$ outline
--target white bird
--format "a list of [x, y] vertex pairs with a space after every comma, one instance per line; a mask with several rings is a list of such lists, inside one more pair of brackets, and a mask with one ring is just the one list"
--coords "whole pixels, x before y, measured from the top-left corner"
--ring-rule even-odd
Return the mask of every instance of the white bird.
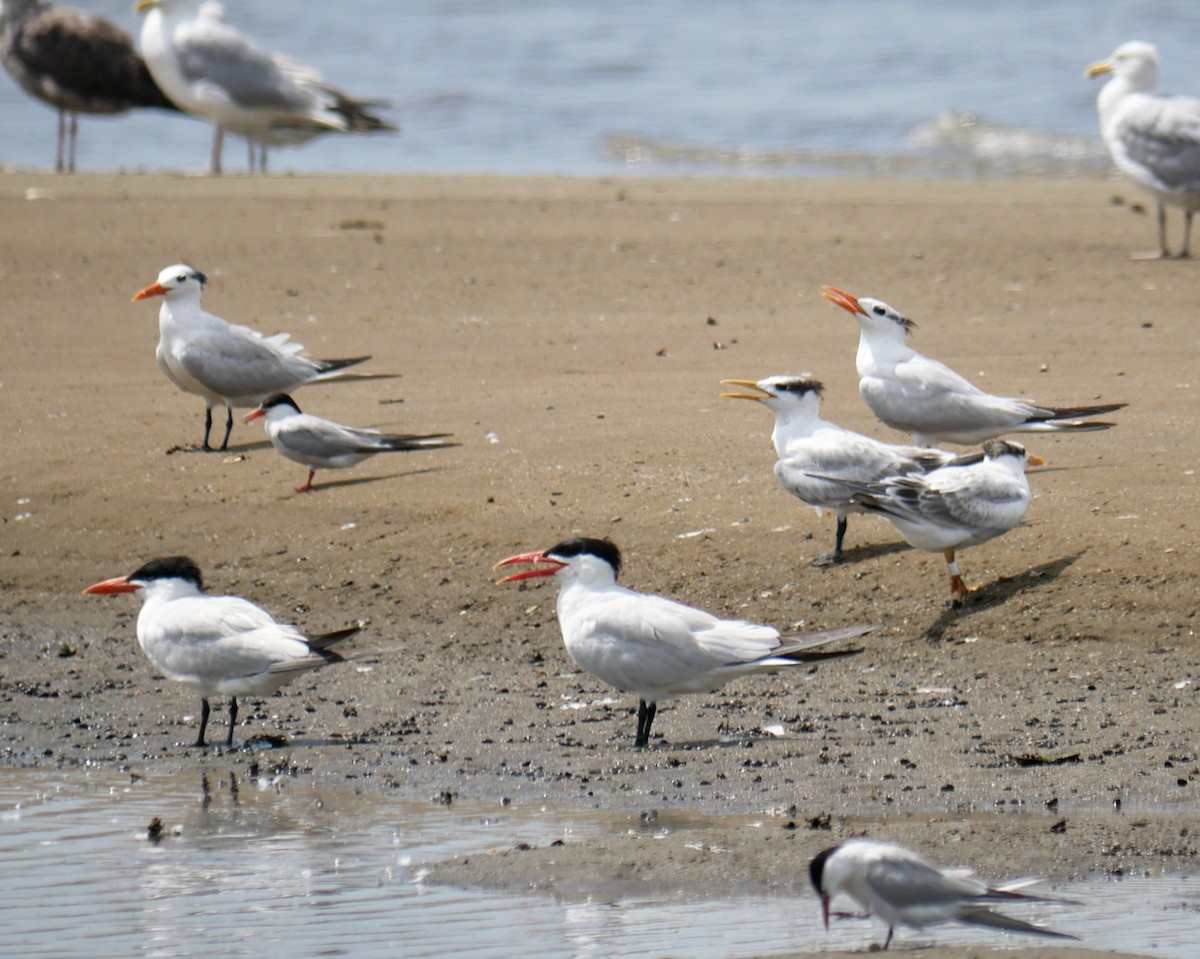
[[196, 688], [202, 697], [201, 722], [195, 746], [206, 746], [205, 734], [210, 712], [210, 696], [230, 695], [228, 745], [232, 745], [237, 712], [237, 696], [270, 694], [304, 672], [344, 660], [332, 647], [360, 631], [361, 624], [307, 640], [294, 626], [278, 623], [265, 610], [243, 598], [204, 595], [200, 570], [189, 558], [176, 556], [150, 561], [131, 574], [96, 583], [83, 591], [88, 594], [140, 593], [143, 604], [137, 620], [136, 633], [139, 644], [152, 665], [167, 678]]
[[963, 583], [956, 561], [956, 551], [979, 544], [1008, 532], [1022, 521], [1032, 497], [1025, 471], [1026, 465], [1043, 465], [1044, 461], [1028, 454], [1022, 445], [1013, 441], [991, 440], [984, 444], [982, 459], [971, 454], [928, 473], [890, 477], [876, 484], [844, 483], [856, 505], [885, 516], [910, 546], [925, 551], [943, 553], [948, 566], [953, 603], [961, 604], [969, 590]]
[[37, 0], [0, 0], [0, 59], [18, 85], [30, 95], [54, 107], [58, 112], [56, 172], [75, 172], [78, 113], [109, 115], [121, 114], [135, 108], [156, 108], [168, 111], [179, 110], [156, 85], [126, 32], [108, 20], [68, 7]]
[[616, 583], [623, 559], [616, 545], [607, 540], [576, 537], [547, 549], [511, 556], [494, 565], [496, 570], [510, 565], [545, 564], [502, 578], [500, 584], [554, 575], [559, 581], [557, 615], [567, 653], [579, 667], [619, 691], [635, 693], [639, 701], [635, 748], [647, 747], [658, 701], [686, 694], [711, 692], [743, 674], [778, 669], [855, 653], [862, 650], [817, 651], [815, 647], [868, 633], [875, 626], [860, 626], [784, 638], [777, 629], [740, 620], [722, 620], [711, 614], [662, 597], [634, 592]]
[[152, 75], [169, 98], [183, 110], [212, 122], [216, 128], [208, 172], [220, 175], [223, 135], [226, 130], [250, 140], [252, 164], [255, 144], [263, 147], [262, 164], [265, 169], [265, 146], [300, 143], [323, 133], [372, 133], [398, 130], [369, 110], [382, 103], [355, 99], [327, 83], [315, 69], [263, 49], [223, 20], [223, 8], [190, 0], [137, 0], [135, 10], [146, 15], [140, 35], [141, 53]]
[[134, 302], [157, 296], [165, 297], [159, 313], [160, 338], [156, 350], [157, 363], [166, 377], [181, 390], [201, 396], [205, 402], [205, 428], [202, 449], [209, 452], [213, 405], [224, 404], [227, 412], [225, 433], [220, 449], [227, 449], [233, 422], [233, 407], [255, 407], [275, 393], [289, 392], [305, 384], [340, 376], [345, 368], [366, 361], [370, 356], [330, 360], [320, 360], [300, 355], [303, 345], [291, 341], [286, 332], [267, 336], [247, 327], [232, 324], [201, 309], [201, 297], [207, 276], [189, 266], [180, 264], [162, 269], [156, 281], [133, 296]]
[[820, 418], [820, 404], [824, 386], [808, 376], [775, 375], [758, 381], [724, 380], [720, 383], [755, 389], [758, 393], [724, 392], [721, 397], [759, 401], [772, 411], [775, 421], [772, 437], [778, 459], [773, 470], [779, 483], [789, 493], [816, 509], [819, 516], [824, 508], [833, 510], [837, 519], [834, 552], [813, 561], [815, 566], [841, 562], [848, 513], [867, 511], [852, 501], [852, 494], [840, 481], [873, 483], [890, 476], [935, 469], [956, 459], [955, 454], [938, 449], [893, 445], [843, 428]]
[[831, 901], [841, 893], [854, 899], [868, 914], [888, 924], [888, 934], [882, 949], [889, 948], [897, 924], [919, 929], [951, 921], [1056, 938], [1075, 939], [1079, 938], [994, 912], [989, 905], [1010, 902], [1038, 902], [1076, 905], [1074, 900], [1034, 896], [1014, 891], [1033, 882], [1024, 880], [994, 888], [973, 877], [970, 870], [939, 868], [903, 846], [864, 839], [852, 839], [821, 851], [810, 863], [810, 878], [821, 899], [823, 922], [828, 929]]
[[1159, 62], [1156, 48], [1147, 42], [1133, 41], [1120, 45], [1109, 58], [1088, 65], [1085, 77], [1111, 76], [1098, 93], [1097, 104], [1101, 136], [1116, 166], [1125, 176], [1154, 195], [1157, 202], [1159, 249], [1158, 253], [1134, 255], [1138, 258], [1170, 257], [1166, 234], [1166, 204], [1178, 207], [1184, 211], [1183, 239], [1178, 257], [1190, 256], [1190, 235], [1193, 215], [1200, 207], [1200, 99], [1186, 96], [1156, 95], [1152, 93], [1158, 82]]
[[1082, 419], [1122, 409], [1126, 403], [1064, 408], [1043, 407], [1030, 401], [987, 394], [945, 365], [915, 351], [906, 340], [915, 323], [885, 303], [871, 298], [858, 298], [836, 287], [824, 286], [821, 295], [856, 316], [861, 331], [856, 359], [861, 397], [880, 420], [892, 428], [911, 434], [915, 444], [925, 446], [939, 442], [972, 445], [1013, 432], [1078, 432], [1110, 428], [1112, 423]]
[[375, 430], [350, 427], [302, 412], [289, 394], [282, 393], [271, 396], [243, 418], [246, 422], [265, 417], [265, 430], [276, 451], [284, 457], [309, 468], [307, 481], [295, 491], [308, 493], [312, 488], [316, 470], [349, 468], [379, 453], [444, 448], [456, 445], [442, 442], [449, 434], [383, 434]]

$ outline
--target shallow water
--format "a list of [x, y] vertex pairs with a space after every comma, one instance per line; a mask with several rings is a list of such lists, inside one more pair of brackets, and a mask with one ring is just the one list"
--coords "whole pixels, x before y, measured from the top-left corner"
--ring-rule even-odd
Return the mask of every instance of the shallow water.
[[[424, 884], [422, 863], [524, 843], [539, 846], [634, 828], [701, 829], [711, 817], [675, 812], [646, 828], [634, 817], [534, 806], [418, 803], [309, 787], [294, 779], [265, 776], [250, 782], [211, 773], [143, 778], [6, 769], [0, 800], [0, 956], [163, 957], [213, 955], [290, 959], [302, 955], [510, 957], [514, 928], [529, 958], [675, 954], [703, 958], [831, 948], [860, 949], [880, 940], [880, 928], [871, 922], [839, 922], [826, 934], [813, 897], [699, 898], [675, 895], [567, 901], [547, 895], [510, 895]], [[1183, 959], [1194, 956], [1200, 889], [1192, 878], [1073, 882], [1055, 887], [1055, 894], [1084, 900], [1082, 907], [1042, 906], [1032, 919], [1083, 936], [1085, 945]], [[904, 940], [949, 943], [997, 943], [995, 932], [942, 927], [934, 935], [903, 932]], [[147, 839], [147, 826], [157, 816], [164, 828], [159, 842]], [[754, 817], [738, 817], [736, 823], [756, 829]]]
[[[1164, 89], [1200, 95], [1194, 52], [1200, 39], [1200, 5], [1181, 3], [1128, 3], [1121, 0], [1010, 0], [1004, 4], [948, 3], [931, 0], [841, 0], [837, 3], [753, 0], [737, 3], [688, 0], [429, 0], [411, 4], [384, 0], [294, 0], [285, 7], [260, 0], [225, 0], [227, 20], [264, 46], [315, 68], [352, 94], [391, 100], [390, 118], [404, 126], [399, 137], [332, 137], [272, 155], [276, 171], [567, 174], [710, 172], [720, 174], [896, 173], [941, 176], [1108, 170], [1109, 162], [1098, 137], [1094, 102], [1099, 83], [1083, 79], [1083, 68], [1129, 38], [1153, 41], [1161, 48]], [[148, 113], [120, 119], [83, 118], [80, 135], [80, 170], [202, 170], [212, 134], [206, 123], [175, 116]], [[0, 163], [45, 169], [53, 159], [55, 118], [50, 108], [30, 98], [0, 71]], [[129, 0], [76, 0], [75, 5], [107, 17], [135, 35], [141, 26]], [[227, 170], [245, 169], [245, 148], [237, 141], [226, 144]]]

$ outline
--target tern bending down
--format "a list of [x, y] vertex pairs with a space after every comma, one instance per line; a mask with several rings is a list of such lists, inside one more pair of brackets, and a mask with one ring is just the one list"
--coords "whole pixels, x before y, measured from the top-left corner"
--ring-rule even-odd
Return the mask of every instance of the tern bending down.
[[607, 539], [574, 538], [547, 549], [511, 556], [496, 564], [496, 569], [512, 565], [535, 566], [499, 580], [499, 584], [552, 576], [560, 582], [556, 610], [567, 653], [578, 666], [619, 691], [635, 693], [639, 701], [635, 747], [647, 747], [658, 701], [691, 693], [711, 692], [743, 674], [780, 669], [855, 653], [860, 649], [824, 651], [816, 647], [868, 633], [875, 626], [857, 626], [806, 635], [782, 637], [777, 629], [740, 620], [722, 620], [711, 614], [662, 597], [638, 593], [616, 584], [622, 561], [619, 549]]

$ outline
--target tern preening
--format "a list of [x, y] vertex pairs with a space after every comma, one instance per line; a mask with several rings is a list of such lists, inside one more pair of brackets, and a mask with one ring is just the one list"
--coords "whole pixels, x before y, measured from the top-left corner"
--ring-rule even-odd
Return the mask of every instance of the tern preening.
[[834, 511], [837, 521], [833, 552], [813, 561], [815, 566], [841, 562], [848, 513], [868, 511], [853, 501], [852, 492], [840, 482], [873, 483], [891, 476], [932, 470], [955, 459], [955, 454], [936, 449], [894, 445], [842, 428], [821, 418], [819, 407], [824, 385], [808, 376], [775, 375], [758, 381], [722, 380], [721, 384], [745, 387], [759, 392], [724, 392], [721, 397], [759, 401], [774, 413], [775, 421], [772, 437], [778, 459], [773, 470], [779, 483], [789, 493], [821, 512], [824, 508]]
[[1034, 902], [1077, 905], [1073, 900], [1029, 895], [1014, 891], [1031, 883], [1029, 879], [994, 888], [973, 877], [970, 870], [939, 868], [903, 846], [864, 839], [852, 839], [821, 851], [810, 863], [810, 879], [821, 899], [823, 922], [828, 929], [831, 901], [841, 893], [855, 900], [868, 914], [887, 924], [888, 934], [882, 949], [888, 949], [898, 924], [918, 929], [951, 921], [1056, 938], [1073, 939], [1079, 938], [997, 913], [988, 907], [999, 903]]
[[248, 600], [231, 596], [211, 596], [204, 593], [200, 570], [189, 558], [176, 556], [150, 561], [131, 574], [99, 582], [84, 590], [85, 594], [139, 593], [143, 603], [136, 625], [137, 641], [154, 667], [166, 677], [193, 687], [201, 694], [201, 721], [195, 746], [206, 746], [205, 734], [210, 712], [209, 698], [219, 695], [230, 695], [227, 746], [231, 746], [238, 709], [237, 696], [270, 694], [302, 673], [344, 660], [332, 647], [358, 633], [361, 624], [307, 640], [294, 626], [277, 623], [268, 612]]
[[775, 628], [739, 620], [723, 620], [711, 614], [662, 597], [634, 592], [616, 583], [623, 559], [617, 547], [607, 539], [575, 538], [546, 549], [511, 556], [494, 565], [496, 569], [516, 564], [534, 567], [502, 578], [499, 584], [553, 576], [559, 581], [557, 616], [568, 656], [581, 668], [617, 690], [635, 694], [639, 701], [635, 747], [647, 747], [658, 701], [686, 694], [710, 692], [747, 673], [770, 671], [861, 652], [857, 649], [830, 651], [817, 649], [834, 641], [861, 636], [876, 627], [857, 626], [798, 636], [782, 636]]
[[[1121, 45], [1106, 59], [1092, 63], [1086, 68], [1085, 77], [1110, 76], [1098, 94], [1097, 103], [1101, 136], [1116, 166], [1125, 176], [1154, 195], [1157, 203], [1159, 250], [1148, 257], [1170, 257], [1166, 232], [1166, 204], [1181, 208], [1184, 215], [1183, 237], [1178, 256], [1184, 258], [1190, 256], [1190, 233], [1194, 213], [1200, 209], [1200, 99], [1187, 96], [1156, 95], [1152, 92], [1158, 83], [1159, 63], [1156, 47], [1149, 43], [1133, 41]], [[1137, 258], [1147, 258], [1147, 254], [1136, 254]]]
[[305, 384], [340, 376], [345, 368], [366, 361], [369, 355], [347, 359], [321, 360], [301, 355], [302, 345], [291, 341], [286, 332], [267, 336], [247, 327], [233, 324], [203, 310], [200, 302], [207, 276], [189, 266], [180, 264], [162, 269], [156, 282], [134, 294], [133, 301], [159, 296], [165, 297], [159, 313], [160, 338], [156, 350], [158, 365], [167, 378], [181, 390], [201, 396], [205, 402], [205, 428], [202, 449], [211, 451], [212, 406], [219, 404], [226, 406], [226, 427], [220, 450], [226, 450], [233, 424], [233, 407], [256, 407], [271, 395], [289, 392]]
[[309, 468], [305, 484], [295, 488], [297, 493], [312, 490], [316, 470], [349, 468], [379, 453], [445, 448], [458, 445], [444, 442], [451, 434], [384, 434], [375, 430], [350, 427], [302, 412], [292, 398], [284, 392], [271, 396], [243, 418], [247, 422], [260, 418], [265, 418], [265, 430], [276, 451], [286, 458]]
[[949, 570], [952, 601], [960, 605], [970, 590], [963, 582], [956, 560], [957, 550], [977, 545], [1008, 532], [1022, 521], [1032, 497], [1025, 471], [1027, 465], [1044, 465], [1039, 457], [1031, 456], [1019, 442], [992, 439], [984, 444], [982, 458], [972, 453], [928, 473], [893, 476], [875, 484], [845, 483], [854, 504], [886, 517], [907, 543], [920, 550], [943, 553]]
[[208, 172], [220, 175], [224, 131], [244, 137], [251, 143], [251, 160], [253, 165], [256, 145], [262, 148], [262, 168], [265, 172], [266, 146], [301, 143], [323, 133], [360, 133], [395, 132], [398, 128], [371, 112], [383, 102], [356, 99], [326, 82], [316, 69], [263, 49], [224, 21], [221, 8], [206, 7], [195, 0], [138, 0], [134, 9], [145, 16], [140, 36], [141, 52], [152, 75], [169, 98], [183, 110], [214, 123], [215, 131]]
[[157, 86], [137, 52], [129, 34], [108, 20], [43, 0], [0, 0], [0, 59], [19, 86], [30, 95], [54, 107], [59, 113], [55, 172], [75, 172], [78, 114], [119, 115], [135, 108], [154, 108], [170, 111], [179, 110]]
[[1085, 419], [1122, 409], [1126, 404], [1111, 404], [1052, 409], [1024, 400], [985, 393], [945, 365], [915, 351], [906, 341], [914, 323], [884, 302], [869, 298], [858, 298], [836, 287], [824, 286], [821, 295], [856, 316], [861, 331], [856, 363], [861, 397], [880, 420], [892, 428], [911, 434], [916, 445], [931, 445], [941, 442], [972, 445], [1013, 432], [1078, 432], [1110, 428], [1113, 423]]

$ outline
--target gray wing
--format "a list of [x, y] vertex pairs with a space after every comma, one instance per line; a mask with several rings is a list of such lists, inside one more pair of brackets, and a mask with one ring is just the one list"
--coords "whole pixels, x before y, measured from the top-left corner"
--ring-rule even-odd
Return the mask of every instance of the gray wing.
[[1200, 190], [1200, 100], [1188, 97], [1161, 97], [1144, 95], [1127, 97], [1114, 123], [1108, 142], [1118, 166], [1124, 168], [1128, 165], [1141, 171], [1140, 180], [1150, 175], [1161, 188], [1169, 190]]
[[378, 434], [367, 431], [358, 430], [315, 417], [305, 416], [293, 418], [280, 433], [280, 438], [291, 452], [308, 457], [326, 458], [383, 451], [389, 448]]
[[882, 899], [898, 910], [925, 909], [953, 906], [979, 894], [985, 887], [977, 880], [952, 876], [916, 858], [889, 858], [873, 862], [866, 867], [865, 880], [868, 887]]
[[180, 68], [185, 78], [191, 83], [206, 81], [223, 88], [234, 102], [243, 107], [275, 109], [293, 113], [306, 113], [314, 107], [311, 94], [282, 71], [271, 54], [257, 47], [237, 31], [221, 23], [202, 20], [178, 35], [176, 50]]
[[318, 375], [312, 361], [304, 357], [284, 353], [272, 342], [255, 334], [243, 333], [234, 330], [195, 336], [179, 351], [178, 361], [187, 374], [216, 394], [229, 399], [262, 397], [277, 392], [287, 392]]

